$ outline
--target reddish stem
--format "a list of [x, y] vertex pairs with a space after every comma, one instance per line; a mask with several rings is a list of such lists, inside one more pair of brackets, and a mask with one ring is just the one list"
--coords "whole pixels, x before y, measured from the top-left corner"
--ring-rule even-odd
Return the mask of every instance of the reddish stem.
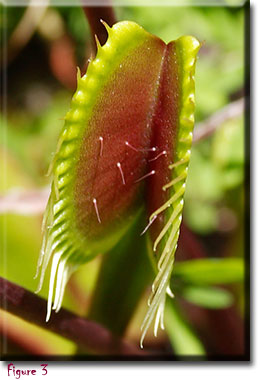
[[113, 8], [108, 6], [104, 7], [98, 6], [100, 7], [89, 7], [83, 6], [83, 9], [86, 15], [92, 34], [92, 40], [94, 48], [95, 53], [96, 49], [95, 34], [97, 37], [102, 46], [106, 42], [107, 36], [107, 32], [105, 28], [99, 20], [103, 20], [110, 26], [117, 22], [116, 17]]
[[130, 344], [119, 338], [112, 335], [107, 329], [93, 321], [82, 318], [62, 308], [59, 313], [53, 314], [50, 322], [45, 323], [46, 305], [45, 300], [27, 290], [0, 277], [0, 308], [1, 308], [29, 322], [51, 331], [73, 341], [81, 347], [89, 352], [104, 355], [120, 355], [143, 356], [148, 354], [146, 352]]

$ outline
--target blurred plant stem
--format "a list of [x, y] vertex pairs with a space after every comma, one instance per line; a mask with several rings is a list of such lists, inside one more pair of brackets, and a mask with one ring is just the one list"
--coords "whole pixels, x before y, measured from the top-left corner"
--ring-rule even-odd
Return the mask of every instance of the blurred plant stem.
[[243, 114], [245, 105], [245, 98], [240, 99], [230, 103], [209, 117], [209, 118], [202, 122], [197, 124], [194, 131], [194, 135], [193, 142], [196, 143], [210, 136], [227, 121], [238, 118]]
[[[20, 352], [18, 353], [25, 355], [51, 355], [52, 353], [49, 346], [46, 342], [42, 340], [40, 346], [36, 336], [32, 334], [28, 335], [28, 331], [25, 330], [14, 324], [11, 318], [7, 318], [7, 314], [0, 310], [0, 353], [2, 354], [7, 352], [10, 353], [14, 351], [14, 353]], [[9, 351], [11, 346], [11, 352]]]
[[174, 350], [178, 355], [187, 356], [201, 356], [205, 355], [205, 351], [203, 345], [198, 338], [191, 328], [181, 312], [177, 306], [176, 303], [169, 299], [167, 299], [165, 311], [165, 322], [168, 335]]
[[17, 188], [9, 190], [5, 195], [0, 195], [0, 214], [12, 213], [16, 214], [25, 215], [30, 215], [39, 214], [43, 213], [47, 203], [48, 197], [50, 192], [48, 188], [40, 189], [27, 190], [15, 189]]
[[44, 317], [46, 313], [46, 301], [38, 296], [19, 286], [10, 282], [6, 279], [0, 278], [0, 308], [17, 316], [31, 323], [53, 332], [73, 341], [79, 346], [92, 353], [104, 355], [131, 355], [138, 356], [148, 354], [140, 349], [116, 337], [109, 331], [97, 323], [80, 317], [62, 308], [59, 313], [52, 315], [50, 322], [46, 323]]
[[199, 258], [205, 258], [207, 257], [207, 253], [203, 245], [196, 235], [194, 234], [190, 228], [189, 229], [183, 220], [181, 227], [179, 240], [179, 244], [181, 247], [181, 254], [179, 255], [177, 250], [176, 257], [176, 262], [181, 261]]
[[111, 1], [107, 0], [107, 6], [82, 6], [85, 13], [91, 30], [92, 36], [93, 52], [96, 53], [96, 42], [95, 37], [96, 35], [102, 46], [106, 42], [107, 36], [107, 32], [105, 28], [102, 24], [100, 20], [105, 21], [110, 27], [117, 22], [114, 10], [112, 6], [109, 6], [110, 2]]
[[24, 13], [24, 14], [16, 28], [12, 34], [9, 40], [8, 47], [8, 62], [12, 61], [16, 56], [28, 42], [30, 40], [39, 24], [48, 6], [49, 0], [44, 0], [41, 2], [41, 6], [30, 6], [30, 3], [28, 5]]
[[152, 279], [152, 268], [146, 252], [146, 237], [140, 235], [146, 223], [143, 212], [125, 236], [119, 242], [103, 259], [94, 292], [89, 314], [89, 318], [97, 321], [119, 336], [123, 335], [142, 295], [146, 287]]

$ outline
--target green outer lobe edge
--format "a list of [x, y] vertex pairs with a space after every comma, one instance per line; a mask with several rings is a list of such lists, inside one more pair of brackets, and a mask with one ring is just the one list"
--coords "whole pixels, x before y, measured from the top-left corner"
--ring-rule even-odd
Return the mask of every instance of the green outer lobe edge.
[[[196, 57], [201, 45], [200, 44], [197, 39], [191, 36], [183, 36], [175, 41], [180, 70], [180, 91], [181, 95], [179, 109], [180, 111], [178, 120], [178, 134], [176, 147], [173, 158], [173, 164], [184, 159], [188, 161], [173, 169], [172, 179], [177, 177], [188, 171], [189, 162], [191, 153], [191, 148], [193, 135], [195, 103], [194, 99], [195, 95], [195, 82], [194, 77], [195, 71]], [[170, 197], [176, 193], [186, 182], [186, 178], [179, 181], [170, 189]], [[185, 193], [172, 204], [173, 210], [178, 205], [183, 198]], [[148, 241], [149, 252], [152, 259], [154, 262], [155, 256], [152, 252], [150, 243]], [[172, 211], [167, 209], [166, 210], [166, 219], [171, 216]], [[183, 142], [180, 142], [182, 139], [187, 141]], [[152, 217], [155, 213], [150, 216], [150, 221]]]
[[[183, 188], [183, 192], [175, 201], [170, 203], [170, 199], [163, 205], [166, 223], [178, 206], [180, 210], [160, 242], [160, 255], [156, 251], [156, 240], [152, 251], [151, 246], [148, 241], [148, 252], [154, 263], [157, 275], [153, 284], [153, 289], [148, 302], [148, 310], [142, 325], [142, 334], [140, 344], [143, 348], [143, 341], [147, 331], [153, 320], [155, 318], [154, 334], [156, 335], [159, 322], [163, 328], [164, 308], [166, 297], [166, 292], [170, 293], [169, 285], [172, 272], [182, 216], [183, 203], [189, 162], [190, 158], [194, 124], [195, 96], [195, 83], [194, 78], [196, 59], [197, 54], [201, 45], [197, 39], [191, 36], [184, 36], [175, 41], [176, 51], [178, 58], [180, 81], [180, 88], [181, 97], [179, 107], [178, 130], [177, 141], [173, 164], [185, 159], [186, 162], [173, 168], [173, 173], [172, 178], [176, 179], [184, 173], [186, 174], [184, 179], [182, 178], [170, 188], [170, 198]], [[167, 247], [169, 236], [173, 233], [177, 238], [176, 243], [171, 249], [171, 244]], [[162, 212], [161, 207], [150, 216], [150, 222], [154, 216]], [[159, 266], [160, 258], [163, 258], [161, 266]]]
[[[190, 159], [192, 141], [193, 135], [195, 103], [195, 83], [194, 78], [196, 58], [197, 53], [200, 47], [200, 43], [193, 36], [184, 36], [176, 40], [176, 52], [177, 52], [180, 70], [180, 93], [181, 93], [178, 131], [178, 135], [175, 156], [173, 162], [177, 162], [185, 158]], [[184, 164], [174, 169], [174, 177], [178, 176], [188, 169], [189, 160]], [[186, 178], [183, 180], [178, 182], [173, 188], [172, 193], [175, 193], [186, 182]], [[179, 203], [180, 199], [173, 204], [173, 207]], [[180, 142], [180, 140], [187, 140], [184, 142]]]

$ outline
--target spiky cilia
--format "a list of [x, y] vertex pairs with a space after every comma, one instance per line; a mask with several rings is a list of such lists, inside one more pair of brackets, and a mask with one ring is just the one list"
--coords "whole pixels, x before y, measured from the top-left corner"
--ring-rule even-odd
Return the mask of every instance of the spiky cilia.
[[90, 260], [98, 254], [107, 252], [122, 238], [142, 210], [146, 207], [149, 218], [146, 230], [150, 228], [147, 238], [153, 246], [152, 260], [156, 263], [158, 273], [153, 284], [153, 291], [149, 301], [149, 308], [144, 321], [141, 344], [149, 326], [155, 317], [155, 335], [160, 321], [163, 328], [163, 313], [166, 293], [171, 294], [169, 285], [179, 233], [184, 194], [194, 121], [194, 75], [196, 56], [200, 44], [194, 37], [186, 36], [166, 45], [162, 40], [148, 33], [135, 23], [126, 21], [115, 24], [111, 29], [104, 23], [108, 33], [108, 40], [104, 46], [98, 45], [97, 57], [90, 62], [86, 74], [82, 77], [78, 72], [78, 85], [65, 121], [51, 169], [53, 177], [51, 192], [43, 220], [43, 240], [37, 268], [37, 275], [41, 271], [38, 292], [42, 286], [46, 269], [50, 260], [52, 260], [46, 321], [50, 319], [51, 309], [58, 311], [61, 306], [66, 284], [72, 273], [82, 264]]

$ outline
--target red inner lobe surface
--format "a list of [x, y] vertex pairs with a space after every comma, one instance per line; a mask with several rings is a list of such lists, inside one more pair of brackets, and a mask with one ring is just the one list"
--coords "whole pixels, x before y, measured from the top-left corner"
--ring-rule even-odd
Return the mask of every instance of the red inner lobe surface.
[[[75, 204], [78, 228], [88, 237], [94, 237], [103, 232], [105, 227], [114, 228], [125, 220], [131, 213], [131, 208], [136, 209], [142, 198], [140, 193], [143, 188], [143, 181], [135, 182], [141, 177], [147, 173], [147, 159], [151, 141], [151, 125], [157, 96], [159, 75], [162, 67], [162, 58], [167, 46], [162, 41], [156, 38], [150, 38], [146, 43], [138, 47], [122, 60], [99, 96], [86, 130], [82, 145], [77, 171], [75, 189]], [[96, 207], [92, 201], [96, 199]]]
[[[167, 50], [164, 59], [160, 83], [157, 103], [153, 119], [152, 128], [153, 133], [151, 140], [152, 145], [157, 147], [157, 152], [150, 152], [148, 160], [149, 164], [149, 171], [155, 170], [155, 174], [147, 179], [146, 195], [148, 204], [148, 211], [150, 215], [165, 203], [169, 198], [170, 188], [163, 192], [162, 187], [172, 179], [172, 170], [168, 169], [173, 160], [176, 144], [178, 128], [179, 102], [179, 89], [178, 66], [175, 43], [172, 42], [167, 45]], [[165, 224], [165, 213], [160, 213], [149, 228], [153, 242], [155, 240]], [[167, 153], [158, 156], [162, 151]]]

